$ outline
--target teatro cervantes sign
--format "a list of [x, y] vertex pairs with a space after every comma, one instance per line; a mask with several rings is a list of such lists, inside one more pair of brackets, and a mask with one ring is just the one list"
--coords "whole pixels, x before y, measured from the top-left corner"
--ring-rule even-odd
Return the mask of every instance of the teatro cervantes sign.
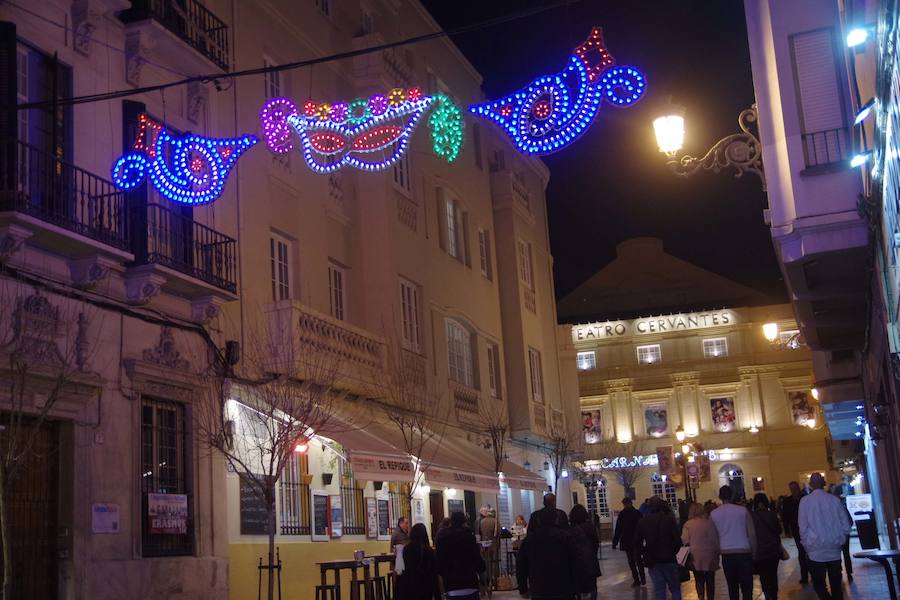
[[703, 312], [677, 314], [623, 321], [616, 321], [598, 322], [573, 326], [572, 331], [573, 342], [579, 342], [596, 339], [624, 337], [632, 335], [654, 334], [704, 329], [731, 325], [737, 323], [737, 316], [732, 310], [719, 310]]

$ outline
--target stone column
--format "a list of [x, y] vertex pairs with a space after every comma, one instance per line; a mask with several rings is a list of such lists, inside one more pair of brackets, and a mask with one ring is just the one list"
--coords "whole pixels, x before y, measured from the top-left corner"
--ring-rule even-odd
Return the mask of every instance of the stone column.
[[692, 437], [699, 434], [701, 426], [698, 399], [699, 372], [672, 373], [673, 395], [678, 408], [679, 422], [688, 436]]
[[634, 436], [634, 426], [632, 416], [632, 378], [609, 380], [606, 383], [616, 439], [620, 441], [630, 441]]

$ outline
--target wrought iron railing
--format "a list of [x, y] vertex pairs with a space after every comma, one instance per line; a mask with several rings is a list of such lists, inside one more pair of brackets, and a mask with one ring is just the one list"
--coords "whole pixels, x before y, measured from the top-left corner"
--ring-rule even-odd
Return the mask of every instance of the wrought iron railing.
[[132, 0], [132, 7], [121, 14], [121, 20], [126, 23], [152, 19], [158, 22], [171, 32], [224, 70], [229, 70], [230, 58], [228, 42], [228, 27], [222, 20], [196, 0]]
[[343, 535], [364, 535], [366, 532], [366, 521], [365, 504], [363, 490], [357, 487], [351, 481], [351, 485], [341, 485], [340, 488], [342, 504], [343, 518]]
[[46, 222], [121, 249], [128, 249], [128, 232], [125, 207], [125, 195], [110, 182], [64, 161], [50, 153], [16, 140], [6, 140], [0, 144], [0, 211], [14, 211], [24, 213]]
[[836, 164], [849, 160], [851, 152], [851, 146], [849, 142], [846, 127], [818, 132], [803, 134], [802, 138], [805, 162], [807, 168], [817, 167]]
[[236, 258], [237, 244], [235, 240], [217, 231], [205, 226], [160, 205], [151, 204], [132, 208], [133, 248], [136, 264], [161, 264], [231, 292], [236, 292]]

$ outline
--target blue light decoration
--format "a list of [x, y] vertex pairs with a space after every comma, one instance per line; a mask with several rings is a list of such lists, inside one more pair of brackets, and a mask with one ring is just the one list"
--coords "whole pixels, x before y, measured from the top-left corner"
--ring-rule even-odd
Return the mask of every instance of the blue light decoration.
[[503, 128], [523, 154], [547, 155], [558, 151], [578, 138], [594, 120], [603, 100], [615, 106], [626, 107], [640, 100], [646, 89], [646, 80], [643, 74], [631, 66], [614, 66], [614, 59], [605, 47], [601, 28], [595, 26], [586, 41], [574, 50], [564, 71], [558, 74], [539, 77], [523, 88], [500, 99], [470, 106], [469, 111], [481, 117], [494, 121]]
[[145, 177], [149, 178], [158, 192], [169, 200], [189, 204], [205, 204], [215, 200], [221, 196], [229, 174], [240, 156], [259, 141], [255, 136], [249, 135], [227, 139], [214, 139], [188, 133], [177, 137], [172, 136], [163, 126], [146, 115], [141, 113], [139, 131], [134, 144], [134, 151], [123, 155], [115, 164], [112, 170], [112, 179], [116, 186], [124, 190], [130, 190], [141, 184]]
[[273, 98], [266, 103], [260, 113], [263, 136], [269, 149], [276, 153], [288, 153], [294, 148], [293, 133], [298, 136], [303, 156], [309, 168], [318, 174], [330, 174], [344, 167], [352, 167], [366, 171], [382, 171], [394, 165], [404, 154], [421, 117], [434, 107], [429, 121], [435, 153], [451, 163], [457, 157], [463, 141], [462, 111], [446, 96], [441, 93], [433, 96], [423, 95], [419, 88], [394, 88], [385, 95], [377, 94], [367, 99], [360, 98], [347, 103], [330, 104], [307, 101], [301, 110], [288, 98]]

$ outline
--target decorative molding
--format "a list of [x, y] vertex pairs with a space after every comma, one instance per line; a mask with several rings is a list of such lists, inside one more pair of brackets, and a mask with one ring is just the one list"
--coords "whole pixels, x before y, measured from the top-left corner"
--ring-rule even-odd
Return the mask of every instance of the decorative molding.
[[135, 269], [130, 269], [126, 274], [125, 281], [127, 298], [129, 303], [136, 305], [143, 305], [148, 303], [151, 299], [159, 294], [163, 285], [167, 279], [147, 268], [139, 268]]
[[71, 12], [73, 33], [73, 46], [76, 51], [85, 56], [89, 56], [91, 48], [91, 37], [97, 28], [96, 21], [102, 16], [91, 10], [91, 0], [73, 0]]
[[187, 87], [187, 117], [190, 122], [199, 125], [203, 125], [201, 121], [209, 101], [209, 94], [207, 89], [202, 82], [190, 82]]
[[670, 374], [673, 386], [686, 385], [697, 385], [699, 382], [700, 372], [696, 371]]
[[606, 386], [609, 393], [632, 391], [633, 379], [629, 378], [624, 378], [622, 379], [611, 379], [606, 381]]
[[75, 343], [75, 354], [76, 366], [80, 372], [86, 372], [87, 360], [90, 348], [90, 340], [88, 339], [87, 332], [89, 325], [89, 321], [84, 313], [79, 313], [77, 323], [77, 333]]
[[111, 271], [119, 264], [115, 261], [98, 255], [88, 257], [68, 260], [67, 262], [73, 284], [80, 289], [88, 290], [92, 289], [101, 281], [107, 278]]
[[142, 69], [147, 60], [146, 58], [150, 51], [150, 47], [146, 43], [140, 31], [129, 31], [126, 36], [125, 51], [126, 58], [125, 65], [126, 69], [125, 78], [128, 83], [135, 86], [140, 86]]
[[190, 363], [181, 356], [180, 352], [176, 349], [175, 344], [174, 335], [170, 327], [164, 326], [160, 328], [160, 336], [156, 345], [143, 351], [142, 356], [144, 361], [156, 364], [173, 369], [185, 371], [190, 368]]
[[218, 297], [209, 295], [195, 300], [191, 302], [191, 308], [192, 320], [201, 324], [206, 324], [216, 318], [220, 313], [220, 308], [223, 303], [222, 299]]
[[32, 236], [33, 232], [25, 228], [15, 224], [8, 224], [0, 228], [0, 263], [8, 262], [11, 259], [23, 248], [25, 240]]
[[66, 367], [66, 361], [57, 344], [60, 326], [59, 308], [53, 305], [43, 294], [37, 292], [29, 296], [17, 299], [13, 314], [13, 336], [5, 347], [9, 351], [19, 353], [36, 361], [36, 366], [44, 366], [56, 368]]
[[166, 399], [189, 402], [195, 398], [199, 388], [198, 380], [195, 374], [190, 372], [175, 371], [160, 365], [136, 359], [126, 359], [123, 363], [125, 367], [126, 373], [132, 382], [132, 387], [137, 393], [131, 397], [134, 401], [139, 395], [148, 395]]
[[742, 366], [737, 369], [741, 378], [748, 378], [758, 374], [760, 375], [770, 373], [777, 373], [781, 371], [781, 367], [768, 365], [754, 365], [750, 366]]

